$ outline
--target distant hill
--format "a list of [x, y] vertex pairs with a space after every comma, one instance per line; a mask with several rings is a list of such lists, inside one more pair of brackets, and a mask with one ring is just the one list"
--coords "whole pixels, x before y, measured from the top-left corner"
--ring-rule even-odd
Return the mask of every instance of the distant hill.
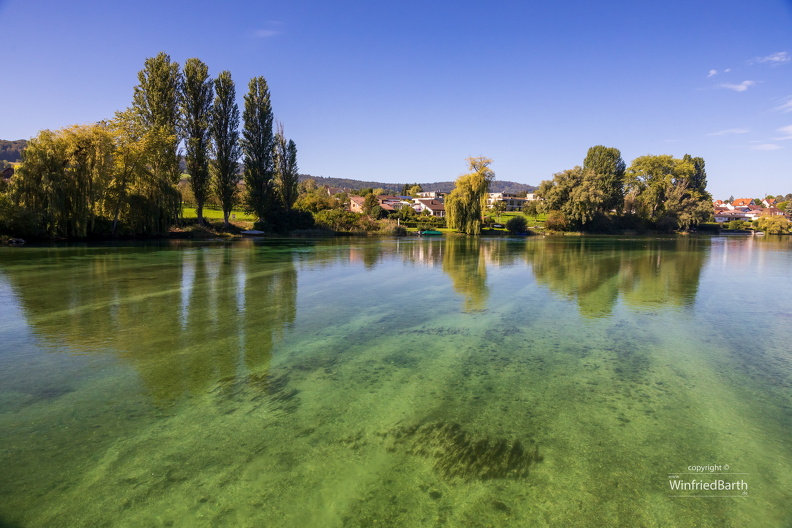
[[[402, 191], [403, 184], [398, 184], [368, 181], [307, 175], [299, 175], [300, 182], [311, 178], [319, 185], [349, 189], [374, 188], [380, 188], [392, 191], [398, 193]], [[494, 180], [490, 187], [490, 192], [505, 192], [509, 193], [532, 192], [539, 187], [526, 184], [508, 181]], [[447, 181], [443, 182], [419, 183], [424, 191], [428, 191], [449, 192], [453, 190], [455, 185], [453, 181]]]
[[27, 140], [20, 139], [20, 140], [11, 141], [7, 140], [0, 140], [0, 160], [11, 162], [16, 162], [21, 160], [21, 153], [27, 145]]

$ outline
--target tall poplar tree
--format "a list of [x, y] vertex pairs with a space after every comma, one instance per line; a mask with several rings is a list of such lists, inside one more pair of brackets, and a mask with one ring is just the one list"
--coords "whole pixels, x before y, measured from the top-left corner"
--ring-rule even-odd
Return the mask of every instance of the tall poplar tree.
[[268, 86], [264, 77], [257, 77], [250, 80], [248, 93], [244, 96], [243, 131], [241, 143], [243, 155], [244, 173], [247, 207], [257, 216], [259, 221], [267, 221], [272, 210], [274, 194], [273, 189], [273, 116]]
[[146, 130], [168, 140], [160, 142], [158, 149], [151, 158], [152, 170], [155, 176], [175, 186], [180, 180], [179, 157], [179, 137], [180, 107], [179, 102], [181, 75], [178, 63], [172, 62], [169, 55], [161, 52], [155, 57], [146, 59], [143, 70], [138, 73], [139, 84], [134, 88], [133, 107]]
[[210, 194], [209, 156], [210, 140], [210, 124], [212, 105], [213, 88], [206, 64], [196, 58], [190, 58], [184, 63], [181, 101], [186, 151], [185, 156], [186, 168], [191, 177], [192, 190], [195, 197], [198, 222], [204, 224], [203, 207]]
[[704, 159], [700, 157], [693, 157], [688, 154], [685, 154], [682, 159], [687, 162], [693, 165], [693, 173], [689, 183], [691, 188], [702, 192], [706, 191], [707, 179]]
[[289, 211], [292, 207], [297, 198], [298, 177], [297, 156], [297, 149], [294, 140], [286, 140], [283, 125], [278, 123], [277, 131], [274, 141], [274, 167], [275, 187], [277, 199], [280, 208], [284, 211]]
[[215, 97], [212, 112], [211, 129], [214, 157], [212, 164], [214, 179], [215, 189], [223, 210], [225, 228], [229, 226], [229, 218], [234, 202], [237, 186], [237, 164], [241, 154], [241, 148], [239, 142], [239, 131], [240, 115], [236, 100], [235, 86], [229, 71], [222, 71], [214, 82], [215, 88]]

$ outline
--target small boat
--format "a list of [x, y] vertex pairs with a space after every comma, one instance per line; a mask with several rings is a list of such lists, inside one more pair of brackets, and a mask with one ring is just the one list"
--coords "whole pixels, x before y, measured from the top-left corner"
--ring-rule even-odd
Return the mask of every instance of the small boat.
[[438, 236], [443, 234], [439, 231], [435, 230], [425, 230], [421, 231], [418, 231], [419, 236]]
[[20, 238], [10, 238], [7, 243], [11, 246], [21, 246], [25, 244], [25, 240], [24, 240]]
[[246, 231], [241, 231], [240, 234], [244, 236], [262, 236], [267, 234], [263, 231], [257, 230], [244, 230]]

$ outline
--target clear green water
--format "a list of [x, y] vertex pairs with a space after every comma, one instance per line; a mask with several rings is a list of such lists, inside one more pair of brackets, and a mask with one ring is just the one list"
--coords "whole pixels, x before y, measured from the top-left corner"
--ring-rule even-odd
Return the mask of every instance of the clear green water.
[[[792, 244], [789, 237], [743, 238], [444, 240], [321, 240], [0, 249], [0, 527], [201, 526], [267, 527], [478, 526], [645, 526], [792, 527]], [[683, 497], [670, 489], [669, 474], [685, 473], [694, 465], [728, 465], [748, 486], [747, 494]]]

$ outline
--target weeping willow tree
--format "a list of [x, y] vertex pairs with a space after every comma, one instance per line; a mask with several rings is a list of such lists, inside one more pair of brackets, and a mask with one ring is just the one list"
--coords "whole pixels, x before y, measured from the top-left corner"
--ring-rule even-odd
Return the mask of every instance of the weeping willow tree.
[[159, 130], [146, 130], [132, 110], [117, 113], [112, 121], [89, 125], [79, 125], [56, 131], [44, 130], [31, 140], [23, 154], [23, 163], [14, 177], [10, 194], [16, 206], [35, 213], [41, 232], [51, 237], [84, 238], [93, 235], [116, 235], [120, 224], [122, 233], [130, 235], [161, 235], [168, 232], [173, 219], [179, 212], [181, 197], [169, 181], [156, 174], [156, 155], [174, 140], [171, 135], [162, 135]]
[[482, 216], [490, 183], [494, 180], [495, 174], [489, 167], [493, 160], [483, 157], [467, 158], [471, 172], [459, 177], [455, 183], [455, 189], [447, 196], [445, 204], [448, 226], [464, 233], [476, 235], [481, 234]]
[[83, 238], [93, 231], [96, 220], [105, 213], [107, 189], [113, 161], [113, 144], [112, 137], [106, 126], [102, 124], [76, 126], [56, 131], [44, 130], [31, 140], [23, 153], [23, 162], [14, 179], [12, 195], [18, 206], [40, 213], [43, 229], [49, 236]]

